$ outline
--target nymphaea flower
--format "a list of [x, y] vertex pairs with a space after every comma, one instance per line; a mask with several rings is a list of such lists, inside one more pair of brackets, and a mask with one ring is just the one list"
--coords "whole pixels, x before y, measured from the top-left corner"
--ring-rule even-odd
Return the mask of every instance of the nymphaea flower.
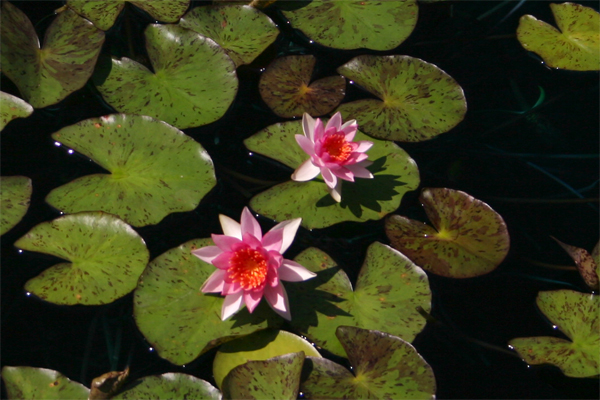
[[296, 181], [308, 181], [321, 174], [333, 199], [337, 202], [341, 202], [341, 179], [353, 182], [355, 177], [366, 178], [373, 178], [372, 173], [365, 168], [371, 164], [365, 152], [372, 147], [373, 143], [369, 141], [362, 141], [352, 142], [357, 130], [358, 126], [354, 119], [342, 124], [342, 115], [338, 112], [332, 116], [325, 127], [320, 119], [313, 119], [309, 114], [304, 113], [302, 122], [304, 135], [295, 135], [296, 141], [304, 151], [311, 157], [300, 165], [292, 175], [292, 179]]
[[286, 291], [280, 281], [302, 281], [312, 278], [315, 274], [294, 261], [284, 259], [282, 255], [292, 243], [301, 221], [299, 218], [279, 223], [263, 236], [260, 225], [245, 206], [241, 216], [241, 224], [224, 215], [219, 216], [224, 235], [213, 234], [212, 239], [216, 246], [209, 246], [194, 250], [191, 252], [203, 261], [213, 264], [217, 269], [200, 288], [203, 293], [219, 292], [225, 296], [220, 319], [225, 320], [246, 305], [251, 314], [264, 296], [271, 308], [286, 319], [292, 320]]

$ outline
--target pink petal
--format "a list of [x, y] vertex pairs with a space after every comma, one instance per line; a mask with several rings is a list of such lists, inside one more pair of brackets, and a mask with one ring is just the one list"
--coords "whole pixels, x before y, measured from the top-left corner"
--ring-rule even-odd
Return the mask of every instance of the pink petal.
[[283, 261], [283, 257], [279, 252], [273, 251], [269, 251], [268, 255], [269, 259], [269, 265], [275, 272], [280, 267]]
[[333, 199], [337, 202], [340, 202], [341, 200], [341, 188], [342, 180], [338, 180], [336, 185], [333, 189], [329, 189], [329, 193]]
[[373, 145], [373, 142], [367, 141], [357, 141], [357, 142], [358, 146], [357, 149], [353, 151], [361, 152], [365, 152], [370, 149]]
[[227, 296], [235, 293], [242, 292], [243, 292], [243, 290], [240, 284], [236, 282], [230, 283], [229, 283], [225, 280], [221, 294]]
[[223, 251], [227, 252], [228, 251], [232, 251], [232, 246], [241, 242], [240, 239], [231, 236], [223, 235], [212, 234], [211, 237], [216, 246]]
[[323, 125], [321, 119], [317, 118], [315, 123], [314, 134], [312, 141], [316, 143], [319, 139], [320, 141], [323, 136], [324, 132]]
[[344, 166], [349, 165], [355, 164], [365, 160], [369, 157], [366, 153], [353, 152], [344, 163]]
[[223, 252], [223, 253], [212, 260], [212, 263], [216, 268], [224, 270], [228, 269], [230, 266], [230, 260], [233, 253], [231, 252]]
[[190, 252], [201, 260], [207, 263], [212, 263], [213, 259], [224, 252], [216, 246], [207, 246], [194, 250]]
[[224, 235], [234, 237], [240, 239], [242, 238], [241, 227], [239, 223], [227, 216], [220, 214], [219, 218]]
[[224, 284], [224, 279], [227, 273], [226, 271], [218, 269], [219, 270], [214, 271], [211, 275], [204, 283], [200, 288], [201, 292], [206, 293], [222, 292]]
[[331, 169], [331, 172], [336, 176], [344, 180], [354, 182], [354, 174], [349, 170], [344, 167], [337, 167], [339, 168], [335, 168]]
[[340, 127], [340, 131], [344, 133], [345, 135], [345, 140], [349, 142], [353, 140], [355, 135], [358, 128], [358, 126], [356, 122], [356, 120], [350, 120], [345, 123]]
[[244, 291], [244, 301], [249, 312], [252, 313], [262, 298], [263, 294], [263, 290], [259, 290], [255, 291]]
[[262, 246], [261, 241], [260, 241], [255, 237], [251, 234], [247, 233], [243, 233], [243, 242], [251, 248], [256, 250], [262, 248]]
[[260, 226], [258, 222], [247, 207], [244, 207], [241, 217], [241, 225], [242, 239], [246, 233], [250, 234], [260, 241], [262, 238], [262, 231]]
[[278, 271], [279, 279], [285, 281], [290, 281], [295, 282], [304, 281], [308, 279], [312, 278], [317, 275], [310, 271], [301, 265], [294, 261], [286, 259], [284, 259], [282, 264]]
[[304, 113], [302, 122], [304, 134], [311, 142], [314, 142], [315, 125], [315, 121], [308, 113]]
[[308, 181], [314, 179], [320, 172], [320, 168], [314, 165], [310, 159], [302, 163], [294, 172], [291, 177], [293, 181]]
[[314, 145], [314, 144], [310, 139], [305, 136], [301, 135], [295, 135], [295, 138], [298, 144], [302, 149], [303, 151], [309, 155], [311, 155], [315, 154]]
[[321, 173], [324, 180], [326, 184], [329, 188], [334, 188], [337, 182], [337, 179], [328, 168], [321, 168]]
[[372, 179], [373, 178], [373, 174], [362, 165], [364, 164], [354, 164], [352, 165], [346, 165], [345, 167], [353, 173], [355, 177], [362, 178]]
[[277, 225], [270, 230], [283, 230], [283, 239], [281, 247], [279, 251], [282, 255], [287, 250], [293, 241], [303, 218], [298, 218], [282, 222]]
[[221, 318], [223, 322], [232, 315], [236, 313], [242, 307], [243, 301], [243, 292], [239, 290], [239, 292], [226, 296], [224, 300], [221, 313]]
[[326, 131], [331, 128], [334, 128], [336, 132], [339, 131], [342, 124], [342, 120], [341, 113], [337, 112], [330, 118], [326, 125], [325, 130]]
[[264, 296], [269, 304], [273, 310], [284, 318], [289, 321], [291, 320], [291, 314], [289, 310], [289, 303], [286, 291], [282, 284], [272, 287], [266, 286], [265, 289]]
[[273, 251], [280, 252], [283, 241], [283, 235], [284, 233], [282, 229], [278, 230], [273, 228], [263, 236], [262, 245], [267, 251]]

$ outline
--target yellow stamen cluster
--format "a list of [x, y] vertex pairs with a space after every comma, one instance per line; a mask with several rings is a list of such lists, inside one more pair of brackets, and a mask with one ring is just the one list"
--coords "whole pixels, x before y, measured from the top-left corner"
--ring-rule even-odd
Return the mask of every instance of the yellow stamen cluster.
[[267, 275], [267, 260], [259, 251], [247, 248], [236, 251], [229, 261], [229, 267], [227, 270], [228, 276], [231, 281], [239, 283], [244, 290], [250, 290], [258, 287], [264, 283]]
[[323, 142], [323, 148], [329, 155], [332, 159], [338, 162], [342, 162], [346, 161], [352, 152], [352, 149], [350, 145], [345, 139], [345, 135], [342, 133], [336, 133], [326, 137]]

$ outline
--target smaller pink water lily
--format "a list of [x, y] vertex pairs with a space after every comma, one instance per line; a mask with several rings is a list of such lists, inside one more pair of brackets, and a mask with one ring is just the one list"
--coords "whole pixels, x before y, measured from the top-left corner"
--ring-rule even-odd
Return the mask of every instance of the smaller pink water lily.
[[366, 178], [373, 178], [372, 173], [365, 168], [373, 163], [367, 160], [368, 156], [365, 152], [371, 148], [373, 143], [369, 141], [362, 141], [352, 142], [357, 130], [358, 126], [355, 120], [350, 120], [343, 124], [341, 115], [338, 111], [327, 123], [325, 127], [319, 118], [315, 119], [305, 112], [302, 120], [304, 135], [294, 135], [299, 146], [311, 157], [296, 169], [292, 175], [292, 179], [296, 181], [308, 181], [321, 174], [333, 199], [337, 202], [341, 202], [341, 180], [353, 182], [355, 177]]
[[246, 206], [241, 214], [241, 224], [224, 215], [219, 216], [224, 235], [211, 235], [216, 246], [209, 246], [191, 251], [194, 255], [203, 261], [214, 265], [217, 269], [200, 288], [203, 293], [212, 293], [219, 292], [225, 296], [220, 319], [225, 320], [241, 309], [244, 303], [251, 314], [264, 296], [272, 309], [287, 320], [292, 320], [286, 291], [280, 281], [302, 281], [312, 278], [315, 274], [292, 260], [284, 259], [282, 255], [292, 243], [302, 218], [299, 218], [279, 223], [263, 236], [260, 225]]

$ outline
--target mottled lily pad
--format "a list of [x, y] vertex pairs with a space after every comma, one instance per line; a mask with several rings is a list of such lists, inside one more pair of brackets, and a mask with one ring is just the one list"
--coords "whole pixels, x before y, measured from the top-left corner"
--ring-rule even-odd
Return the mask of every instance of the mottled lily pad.
[[58, 209], [70, 213], [81, 211], [102, 210], [116, 215], [134, 226], [141, 226], [159, 223], [167, 214], [193, 210], [216, 183], [212, 161], [201, 145], [175, 128], [165, 123], [146, 116], [117, 114], [85, 120], [56, 132], [52, 136], [55, 140], [91, 158], [111, 173], [84, 176], [51, 191], [46, 198], [47, 202]]
[[2, 235], [14, 227], [23, 217], [26, 213], [29, 207], [32, 190], [32, 186], [31, 179], [23, 176], [9, 176], [5, 177], [0, 177], [0, 235]]
[[[406, 152], [393, 143], [386, 141], [374, 140], [358, 131], [354, 140], [371, 140], [374, 144], [367, 154], [373, 163], [368, 169], [375, 175], [373, 179], [357, 179], [354, 183], [345, 181], [342, 185], [342, 201], [338, 203], [332, 199], [327, 190], [326, 184], [320, 179], [304, 182], [291, 181], [277, 185], [253, 197], [250, 202], [250, 206], [259, 213], [270, 218], [281, 221], [302, 216], [302, 226], [308, 229], [321, 228], [345, 221], [358, 221], [377, 220], [397, 209], [404, 194], [408, 191], [415, 190], [419, 184], [419, 174], [416, 164]], [[302, 124], [300, 120], [272, 125], [245, 140], [246, 147], [252, 151], [273, 158], [294, 169], [300, 166], [308, 157], [296, 142], [294, 134], [302, 134]]]
[[104, 40], [104, 33], [89, 22], [70, 10], [59, 13], [46, 31], [42, 49], [34, 27], [24, 13], [5, 0], [2, 4], [1, 23], [1, 68], [3, 73], [16, 84], [23, 98], [35, 108], [42, 108], [57, 103], [73, 92], [83, 87], [91, 76]]
[[418, 221], [397, 215], [390, 216], [386, 222], [386, 233], [394, 247], [410, 258], [413, 262], [426, 270], [442, 276], [457, 278], [467, 278], [481, 275], [491, 272], [502, 262], [509, 250], [509, 235], [503, 219], [487, 204], [463, 192], [445, 188], [424, 188], [420, 200], [433, 227]]
[[293, 11], [283, 11], [284, 15], [289, 19], [293, 27], [301, 30], [311, 39], [325, 46], [341, 49], [351, 49], [366, 48], [376, 50], [390, 50], [400, 45], [411, 33], [416, 25], [418, 14], [418, 7], [415, 0], [391, 1], [343, 1], [313, 0], [303, 7]]
[[261, 76], [259, 84], [259, 90], [262, 98], [272, 111], [280, 117], [287, 118], [302, 116], [305, 112], [313, 116], [320, 116], [328, 113], [337, 107], [345, 95], [346, 80], [341, 76], [331, 76], [310, 83], [312, 74], [316, 60], [313, 55], [294, 55], [279, 58], [272, 62]]
[[564, 243], [555, 238], [553, 238], [571, 257], [577, 266], [579, 272], [587, 285], [594, 290], [598, 290], [599, 286], [600, 264], [599, 256], [600, 240], [596, 245], [591, 255], [587, 250], [570, 245]]
[[134, 293], [134, 317], [138, 327], [160, 356], [175, 364], [182, 365], [190, 362], [203, 353], [234, 338], [251, 333], [264, 328], [277, 326], [280, 320], [263, 301], [251, 315], [245, 308], [225, 321], [221, 321], [220, 315], [224, 297], [217, 294], [204, 294], [199, 290], [202, 285], [215, 270], [214, 266], [200, 260], [191, 254], [191, 250], [213, 244], [212, 239], [196, 239], [185, 243], [164, 253], [153, 260], [144, 272]]
[[49, 399], [62, 400], [66, 399], [75, 400], [79, 399], [84, 400], [88, 400], [89, 389], [77, 382], [72, 381], [59, 372], [49, 369], [29, 367], [18, 367], [6, 366], [2, 368], [2, 377], [6, 386], [8, 398], [18, 400], [24, 399], [35, 400], [44, 400]]
[[540, 309], [570, 340], [566, 340], [558, 337], [530, 337], [513, 339], [509, 343], [529, 365], [552, 364], [560, 368], [565, 375], [571, 377], [592, 377], [600, 374], [600, 367], [598, 355], [600, 354], [600, 333], [599, 296], [568, 290], [558, 290], [554, 291], [539, 292], [537, 299], [537, 304]]
[[397, 55], [386, 56], [365, 55], [356, 57], [337, 69], [337, 71], [380, 99], [364, 99], [343, 104], [338, 108], [344, 119], [356, 119], [365, 133], [378, 138], [397, 141], [416, 142], [430, 139], [453, 128], [463, 119], [467, 109], [466, 100], [461, 86], [449, 75], [434, 65], [414, 57]]
[[100, 68], [93, 78], [99, 91], [107, 102], [119, 112], [146, 115], [162, 120], [181, 129], [203, 125], [216, 121], [224, 115], [237, 93], [238, 81], [234, 63], [221, 47], [211, 39], [177, 25], [166, 25], [152, 24], [145, 29], [146, 47], [154, 73], [144, 66], [126, 57], [119, 60], [114, 58], [107, 76], [103, 74]]
[[600, 14], [594, 9], [577, 4], [568, 2], [560, 4], [549, 4], [559, 30], [547, 23], [537, 19], [531, 15], [525, 15], [521, 17], [517, 31], [517, 37], [522, 46], [527, 50], [534, 52], [540, 56], [549, 67], [563, 69], [581, 71], [600, 70]]
[[250, 63], [270, 45], [274, 42], [279, 33], [278, 28], [269, 17], [255, 8], [247, 5], [209, 6], [195, 7], [180, 20], [179, 25], [192, 30], [217, 42], [233, 60], [237, 66]]
[[46, 301], [62, 305], [72, 305], [76, 304], [91, 305], [107, 304], [131, 292], [136, 286], [138, 278], [146, 266], [150, 255], [144, 241], [131, 227], [115, 216], [101, 212], [86, 212], [59, 217], [52, 221], [40, 223], [15, 242], [15, 246], [21, 249], [49, 254], [70, 261], [54, 265], [26, 283], [25, 289]]
[[22, 99], [4, 92], [0, 92], [0, 131], [2, 131], [7, 124], [14, 119], [19, 118], [25, 118], [33, 113], [33, 107]]
[[203, 380], [190, 375], [179, 373], [167, 373], [156, 376], [149, 376], [138, 379], [130, 383], [122, 392], [111, 398], [114, 399], [133, 400], [146, 399], [187, 399], [210, 400], [221, 400], [221, 394], [218, 389], [213, 386], [209, 383]]

